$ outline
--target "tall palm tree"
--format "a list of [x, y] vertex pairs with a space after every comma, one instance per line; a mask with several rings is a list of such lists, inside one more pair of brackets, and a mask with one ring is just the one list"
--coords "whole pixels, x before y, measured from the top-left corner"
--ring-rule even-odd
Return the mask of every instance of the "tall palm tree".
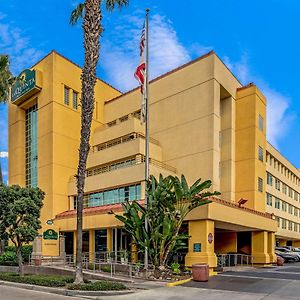
[[103, 31], [102, 22], [102, 4], [104, 4], [107, 10], [112, 11], [116, 7], [122, 8], [128, 4], [129, 0], [85, 0], [84, 3], [79, 4], [71, 13], [70, 22], [72, 25], [76, 24], [79, 18], [83, 17], [83, 23], [82, 25], [84, 37], [84, 50], [85, 52], [84, 65], [81, 76], [82, 89], [81, 106], [81, 134], [79, 152], [79, 160], [77, 172], [77, 232], [76, 255], [76, 272], [75, 283], [83, 283], [82, 262], [82, 226], [83, 204], [84, 187], [85, 183], [86, 163], [90, 147], [90, 136], [91, 126], [94, 108], [94, 89], [96, 82], [96, 69], [99, 58], [100, 41], [100, 37]]

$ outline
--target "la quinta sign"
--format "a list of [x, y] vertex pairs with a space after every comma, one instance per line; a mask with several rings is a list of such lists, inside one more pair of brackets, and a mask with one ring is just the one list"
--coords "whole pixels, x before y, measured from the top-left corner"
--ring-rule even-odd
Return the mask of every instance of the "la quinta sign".
[[27, 69], [20, 73], [21, 74], [17, 77], [16, 81], [12, 87], [11, 92], [11, 99], [12, 103], [17, 104], [19, 104], [24, 101], [37, 92], [41, 90], [41, 84], [37, 84], [37, 74], [36, 70], [31, 70]]

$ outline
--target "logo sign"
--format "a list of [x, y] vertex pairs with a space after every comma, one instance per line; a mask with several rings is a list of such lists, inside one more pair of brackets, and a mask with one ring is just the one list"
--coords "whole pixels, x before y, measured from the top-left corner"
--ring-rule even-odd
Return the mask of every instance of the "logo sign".
[[208, 236], [208, 242], [211, 244], [213, 241], [213, 237], [212, 233], [209, 233]]
[[201, 243], [194, 243], [193, 246], [193, 252], [201, 252]]
[[17, 104], [24, 101], [25, 100], [32, 95], [40, 90], [41, 88], [37, 85], [36, 80], [36, 72], [37, 71], [33, 70], [26, 69], [17, 77], [16, 81], [12, 87], [11, 94], [11, 99], [12, 103]]
[[58, 238], [58, 233], [55, 231], [51, 229], [49, 229], [44, 232], [43, 233], [43, 239], [48, 240], [57, 240]]

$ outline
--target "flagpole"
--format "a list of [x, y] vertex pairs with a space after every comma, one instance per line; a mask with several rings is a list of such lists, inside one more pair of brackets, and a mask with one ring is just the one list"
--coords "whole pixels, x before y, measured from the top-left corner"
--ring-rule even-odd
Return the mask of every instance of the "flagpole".
[[[149, 13], [150, 9], [146, 9], [145, 35], [145, 46], [146, 50], [145, 55], [145, 64], [146, 62], [145, 71], [145, 77], [146, 83], [145, 81], [146, 86], [145, 93], [146, 106], [145, 131], [145, 209], [147, 212], [148, 204], [147, 182], [149, 178], [149, 89], [148, 91], [149, 83], [149, 38]], [[145, 251], [144, 266], [147, 271], [148, 268], [148, 250], [146, 246]], [[145, 219], [145, 225], [146, 233], [148, 230], [148, 221], [146, 217]]]

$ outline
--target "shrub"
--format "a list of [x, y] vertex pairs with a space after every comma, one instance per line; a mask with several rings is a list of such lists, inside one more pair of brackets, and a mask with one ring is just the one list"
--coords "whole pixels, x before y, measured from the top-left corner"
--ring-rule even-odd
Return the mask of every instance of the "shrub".
[[97, 282], [93, 282], [85, 284], [71, 284], [66, 287], [70, 290], [75, 290], [94, 291], [104, 291], [119, 290], [123, 290], [127, 289], [125, 285], [121, 283], [117, 282], [107, 281], [95, 281]]
[[[29, 262], [30, 256], [32, 252], [32, 245], [24, 245], [24, 247], [23, 245], [21, 249], [22, 257], [24, 262]], [[14, 252], [15, 254], [16, 250], [16, 247], [14, 246], [6, 246], [5, 249], [5, 251], [10, 252]]]
[[109, 273], [111, 273], [111, 266], [102, 266], [101, 269], [101, 271]]
[[39, 275], [26, 275], [22, 277], [21, 278], [18, 274], [12, 273], [0, 273], [0, 280], [29, 284], [52, 287], [62, 287], [66, 286], [66, 284], [74, 282], [74, 278], [67, 276], [61, 276]]
[[175, 262], [171, 264], [172, 273], [176, 275], [182, 274], [181, 273], [180, 268], [180, 264]]
[[17, 264], [16, 256], [15, 252], [7, 251], [5, 252], [1, 255], [0, 256], [0, 265], [11, 266], [16, 266]]

